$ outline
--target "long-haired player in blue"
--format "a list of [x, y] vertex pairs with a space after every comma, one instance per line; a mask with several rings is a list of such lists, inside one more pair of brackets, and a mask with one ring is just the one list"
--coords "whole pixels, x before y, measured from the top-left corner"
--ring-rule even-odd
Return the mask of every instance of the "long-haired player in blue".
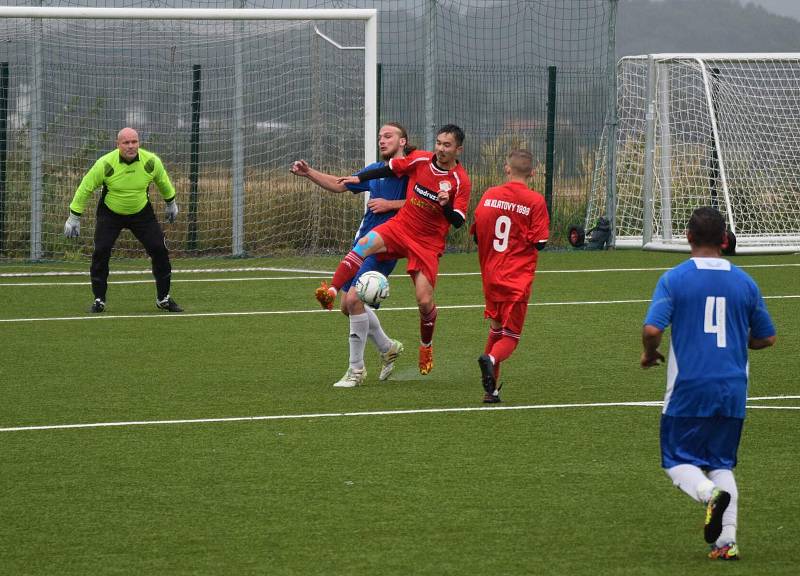
[[[386, 380], [393, 371], [396, 359], [404, 350], [402, 343], [387, 336], [373, 310], [361, 302], [354, 288], [360, 275], [368, 271], [375, 270], [388, 277], [396, 265], [397, 259], [379, 259], [378, 254], [366, 258], [356, 276], [342, 288], [341, 312], [349, 317], [349, 366], [344, 376], [333, 385], [337, 387], [353, 387], [362, 384], [366, 377], [364, 354], [367, 338], [373, 341], [380, 352], [382, 365], [378, 380]], [[389, 177], [353, 184], [340, 183], [337, 176], [324, 173], [312, 168], [303, 160], [298, 160], [291, 166], [291, 173], [305, 177], [326, 190], [336, 193], [348, 191], [355, 193], [368, 192], [369, 198], [365, 212], [355, 237], [353, 245], [375, 227], [393, 217], [405, 202], [407, 178]], [[387, 122], [379, 129], [378, 144], [382, 161], [367, 165], [361, 172], [383, 167], [390, 158], [401, 158], [413, 151], [414, 147], [409, 145], [406, 129], [399, 123]], [[332, 300], [327, 308], [332, 309]]]
[[692, 258], [661, 275], [644, 322], [641, 366], [649, 369], [665, 359], [658, 350], [665, 327], [671, 326], [666, 392], [660, 427], [662, 465], [674, 484], [706, 508], [704, 538], [711, 546], [708, 558], [734, 561], [740, 557], [736, 540], [738, 491], [733, 473], [745, 415], [749, 369], [748, 349], [761, 349], [774, 345], [776, 331], [757, 285], [746, 273], [721, 257], [721, 249], [727, 237], [723, 215], [714, 208], [704, 207], [694, 210], [688, 225], [687, 234]]

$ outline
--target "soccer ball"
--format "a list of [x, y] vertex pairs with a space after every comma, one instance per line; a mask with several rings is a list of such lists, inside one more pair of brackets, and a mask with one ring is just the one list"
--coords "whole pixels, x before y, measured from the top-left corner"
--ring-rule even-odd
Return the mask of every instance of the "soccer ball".
[[359, 299], [366, 304], [374, 307], [389, 296], [389, 286], [388, 279], [382, 274], [376, 271], [368, 271], [361, 275], [356, 282], [356, 291]]

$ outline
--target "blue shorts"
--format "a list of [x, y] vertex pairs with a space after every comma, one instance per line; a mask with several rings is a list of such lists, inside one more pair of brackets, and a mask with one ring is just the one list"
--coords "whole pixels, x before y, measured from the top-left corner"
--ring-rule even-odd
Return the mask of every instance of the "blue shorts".
[[375, 271], [379, 272], [388, 278], [397, 264], [397, 259], [378, 260], [377, 255], [371, 255], [366, 258], [356, 274], [351, 280], [343, 285], [341, 291], [343, 294], [349, 291], [350, 288], [355, 285], [358, 278], [364, 273], [368, 271]]
[[732, 469], [736, 466], [738, 450], [744, 419], [720, 416], [702, 417], [684, 417], [661, 415], [660, 438], [662, 461], [662, 467], [668, 469], [680, 464], [691, 464], [705, 470]]

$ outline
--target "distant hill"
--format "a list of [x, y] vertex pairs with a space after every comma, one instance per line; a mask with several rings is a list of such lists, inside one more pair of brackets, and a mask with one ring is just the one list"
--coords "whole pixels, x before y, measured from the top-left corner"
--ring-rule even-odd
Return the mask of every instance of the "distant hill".
[[800, 20], [775, 15], [754, 4], [742, 5], [738, 0], [670, 0], [666, 1], [634, 0], [623, 0], [619, 3], [617, 25], [617, 56], [636, 54], [674, 52], [800, 52]]

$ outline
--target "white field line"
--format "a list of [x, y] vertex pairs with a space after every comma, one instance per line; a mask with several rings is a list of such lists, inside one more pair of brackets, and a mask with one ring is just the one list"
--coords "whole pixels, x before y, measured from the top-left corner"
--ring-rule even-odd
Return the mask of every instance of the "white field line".
[[[0, 323], [21, 323], [63, 321], [79, 321], [123, 319], [174, 319], [185, 318], [255, 316], [284, 315], [331, 313], [335, 312], [321, 309], [300, 309], [302, 310], [265, 311], [215, 312], [170, 314], [162, 312], [156, 312], [144, 314], [113, 315], [107, 314], [89, 314], [82, 316], [54, 317], [24, 318], [12, 318], [0, 319]], [[564, 306], [611, 305], [638, 303], [650, 303], [650, 298], [603, 301], [575, 301], [553, 302], [531, 302], [528, 306], [537, 307]], [[484, 308], [484, 304], [468, 304], [466, 305], [437, 305], [438, 310], [477, 309]], [[381, 307], [381, 312], [418, 311], [416, 305], [406, 307]], [[765, 296], [764, 299], [800, 299], [800, 295], [779, 295], [777, 296]]]
[[[332, 275], [333, 271], [272, 267], [240, 267], [236, 268], [201, 268], [197, 269], [173, 270], [173, 274], [196, 274], [242, 272], [277, 272], [297, 274], [313, 274], [312, 278], [322, 277], [326, 278]], [[537, 270], [536, 274], [608, 273], [613, 272], [652, 272], [669, 270], [671, 267], [631, 268], [581, 269], [569, 270]], [[0, 278], [51, 277], [80, 276], [89, 276], [89, 271], [44, 271], [40, 272], [30, 272], [0, 273]], [[739, 268], [767, 268], [800, 267], [800, 263], [782, 263], [780, 264], [764, 264], [742, 265]], [[151, 275], [151, 270], [128, 270], [112, 271], [110, 276], [125, 275]], [[439, 276], [469, 276], [480, 275], [480, 272], [449, 272], [439, 273]], [[281, 277], [273, 279], [292, 279], [298, 277]], [[21, 284], [6, 283], [0, 286], [17, 285]], [[228, 280], [249, 280], [249, 278], [240, 278]], [[52, 285], [47, 283], [38, 283], [33, 285]]]
[[[331, 275], [320, 275], [311, 276], [291, 276], [269, 277], [247, 277], [225, 278], [174, 279], [170, 280], [172, 284], [181, 283], [192, 283], [237, 282], [260, 281], [301, 280], [316, 280], [329, 278]], [[92, 283], [87, 280], [85, 281], [49, 282], [8, 282], [0, 283], [0, 287], [41, 287], [46, 286], [50, 287], [55, 286], [88, 286]], [[113, 280], [108, 282], [108, 284], [118, 285], [133, 284], [153, 284], [153, 278], [139, 280]]]
[[[662, 407], [663, 401], [634, 401], [628, 402], [580, 403], [508, 406], [492, 406], [391, 410], [355, 412], [338, 412], [255, 416], [216, 418], [134, 421], [108, 422], [10, 427], [0, 428], [0, 432], [11, 432], [74, 429], [160, 425], [193, 424], [267, 421], [370, 416], [388, 416], [422, 414], [432, 414], [524, 410], [591, 408], [622, 407]], [[800, 409], [800, 407], [760, 406], [749, 406], [749, 408], [776, 409]], [[800, 396], [787, 395], [778, 397], [764, 397], [764, 399], [800, 399]], [[753, 397], [749, 401], [756, 401], [761, 398]]]
[[800, 406], [760, 406], [748, 405], [747, 409], [755, 409], [776, 410], [800, 410]]
[[[293, 273], [305, 273], [319, 275], [329, 275], [333, 272], [304, 269], [273, 267], [238, 267], [236, 268], [212, 268], [190, 269], [181, 270], [173, 269], [173, 273], [185, 274], [200, 273], [217, 273], [261, 271]], [[5, 273], [0, 273], [0, 278], [7, 277], [51, 277], [74, 276], [88, 276], [90, 272], [83, 270], [79, 271], [53, 271], [31, 272]], [[152, 270], [146, 269], [141, 270], [123, 270], [111, 271], [111, 276], [122, 275], [150, 275]]]

